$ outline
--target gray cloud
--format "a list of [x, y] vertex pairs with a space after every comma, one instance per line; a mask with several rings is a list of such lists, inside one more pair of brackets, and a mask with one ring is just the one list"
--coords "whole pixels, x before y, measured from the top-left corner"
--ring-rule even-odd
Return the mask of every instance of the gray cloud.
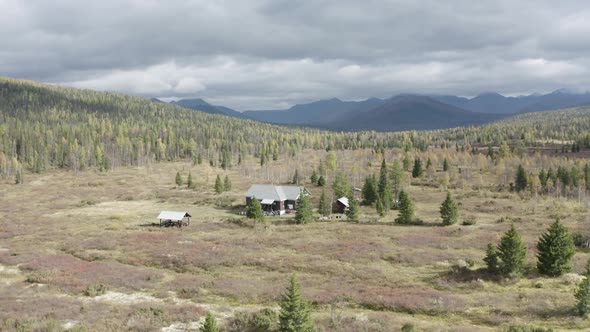
[[399, 92], [446, 93], [469, 95], [492, 90], [507, 94], [542, 92], [562, 87], [590, 89], [590, 44], [585, 42], [590, 32], [590, 11], [584, 1], [536, 1], [404, 0], [312, 0], [304, 1], [270, 0], [229, 1], [183, 0], [107, 0], [90, 2], [71, 0], [0, 0], [0, 74], [89, 88], [168, 98], [198, 97], [239, 109], [275, 108], [322, 98], [358, 99], [373, 96], [386, 97]]

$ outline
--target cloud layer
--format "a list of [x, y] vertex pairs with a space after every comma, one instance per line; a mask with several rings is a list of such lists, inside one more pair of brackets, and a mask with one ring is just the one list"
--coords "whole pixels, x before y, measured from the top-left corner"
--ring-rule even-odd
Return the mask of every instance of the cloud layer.
[[90, 2], [71, 0], [0, 0], [0, 74], [95, 89], [118, 91], [150, 97], [174, 98], [202, 97], [213, 103], [222, 104], [242, 110], [285, 107], [294, 103], [326, 98], [360, 99], [372, 96], [385, 97], [401, 92], [471, 94], [492, 90], [507, 94], [543, 92], [563, 87], [590, 90], [590, 44], [586, 42], [590, 32], [590, 10], [584, 1], [506, 0], [489, 1], [453, 0], [382, 0], [307, 0], [303, 1], [269, 0], [206, 1], [202, 0], [107, 0]]

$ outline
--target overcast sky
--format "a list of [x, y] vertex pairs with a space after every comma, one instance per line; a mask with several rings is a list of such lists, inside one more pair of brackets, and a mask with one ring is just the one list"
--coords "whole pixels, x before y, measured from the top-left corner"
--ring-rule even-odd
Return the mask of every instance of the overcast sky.
[[233, 1], [215, 0], [110, 0], [92, 1], [70, 0], [0, 0], [0, 75], [31, 79], [86, 88], [123, 92], [149, 97], [174, 98], [201, 97], [214, 104], [220, 104], [241, 110], [283, 108], [296, 103], [335, 97], [347, 100], [389, 96], [402, 92], [454, 94], [472, 96], [484, 91], [494, 91], [511, 95], [547, 91], [561, 88], [590, 89], [590, 7], [586, 1], [504, 0], [485, 1], [463, 0], [237, 0]]

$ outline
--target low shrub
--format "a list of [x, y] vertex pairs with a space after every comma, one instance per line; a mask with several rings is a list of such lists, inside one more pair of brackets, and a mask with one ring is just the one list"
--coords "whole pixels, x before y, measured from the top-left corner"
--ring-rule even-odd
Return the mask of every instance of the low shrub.
[[469, 218], [465, 219], [462, 223], [462, 225], [469, 226], [475, 225], [477, 222], [475, 218]]
[[103, 284], [95, 284], [93, 285], [89, 285], [84, 292], [85, 295], [90, 297], [94, 297], [98, 296], [103, 295], [107, 292], [107, 287]]

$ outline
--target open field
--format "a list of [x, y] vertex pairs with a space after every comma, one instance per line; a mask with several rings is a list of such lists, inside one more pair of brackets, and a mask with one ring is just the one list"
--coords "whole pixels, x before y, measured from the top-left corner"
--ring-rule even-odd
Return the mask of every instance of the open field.
[[[360, 223], [325, 221], [302, 225], [291, 224], [288, 217], [269, 218], [267, 224], [254, 226], [237, 213], [244, 210], [244, 193], [252, 183], [278, 179], [284, 183], [293, 175], [289, 165], [299, 165], [316, 207], [321, 189], [308, 183], [309, 174], [326, 152], [304, 151], [293, 159], [285, 158], [260, 167], [253, 158], [227, 171], [205, 165], [193, 165], [187, 162], [159, 163], [140, 168], [122, 167], [105, 173], [86, 169], [77, 173], [58, 170], [26, 175], [22, 186], [7, 180], [0, 184], [0, 323], [0, 330], [36, 330], [58, 331], [64, 329], [96, 331], [128, 330], [139, 331], [173, 331], [196, 330], [206, 311], [212, 311], [228, 329], [238, 331], [235, 318], [241, 312], [275, 307], [291, 273], [297, 272], [307, 298], [314, 304], [313, 318], [323, 331], [396, 331], [409, 322], [419, 331], [498, 331], [512, 324], [529, 324], [565, 330], [590, 329], [590, 322], [574, 316], [574, 290], [589, 254], [578, 250], [574, 258], [573, 272], [559, 278], [546, 278], [531, 272], [519, 281], [490, 279], [480, 270], [487, 243], [497, 242], [513, 221], [528, 245], [528, 263], [534, 267], [536, 239], [557, 216], [573, 231], [589, 234], [590, 220], [585, 196], [581, 201], [537, 195], [523, 197], [497, 188], [504, 171], [487, 165], [491, 162], [465, 153], [447, 152], [455, 165], [478, 165], [473, 174], [452, 172], [448, 179], [437, 173], [406, 185], [424, 226], [394, 226], [395, 211], [380, 219], [372, 207], [362, 207]], [[364, 151], [338, 151], [339, 169], [347, 171], [356, 187], [369, 171], [377, 172], [381, 155]], [[447, 185], [460, 204], [461, 220], [472, 218], [478, 222], [473, 226], [455, 225], [441, 228], [438, 209], [446, 193], [441, 184]], [[159, 228], [154, 223], [160, 210], [187, 211], [193, 215], [189, 228]], [[228, 174], [233, 184], [232, 192], [216, 195], [212, 189], [217, 174]], [[175, 188], [174, 177], [178, 170], [185, 178], [190, 169], [197, 188]], [[535, 166], [555, 163], [547, 156], [536, 156]], [[386, 151], [386, 159], [400, 158], [404, 151]], [[441, 162], [442, 153], [431, 156], [435, 165]], [[107, 290], [93, 293], [102, 284]], [[370, 167], [364, 160], [373, 159]], [[508, 160], [507, 167], [517, 161]]]

